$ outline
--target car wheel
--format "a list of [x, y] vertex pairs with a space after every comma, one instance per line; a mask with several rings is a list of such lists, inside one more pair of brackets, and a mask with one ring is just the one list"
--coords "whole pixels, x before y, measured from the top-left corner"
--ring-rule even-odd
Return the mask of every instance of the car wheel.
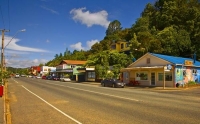
[[103, 84], [104, 88], [106, 86], [104, 82]]

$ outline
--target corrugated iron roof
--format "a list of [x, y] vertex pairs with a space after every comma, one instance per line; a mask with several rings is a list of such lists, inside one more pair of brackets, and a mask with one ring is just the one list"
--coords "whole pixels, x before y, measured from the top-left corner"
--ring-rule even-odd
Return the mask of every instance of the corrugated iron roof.
[[149, 53], [152, 55], [167, 61], [172, 63], [175, 64], [184, 64], [186, 59], [187, 60], [188, 60], [193, 62], [193, 66], [200, 66], [200, 62], [196, 60], [195, 59], [195, 63], [194, 64], [194, 59], [190, 58], [177, 57], [173, 56], [165, 55], [161, 54]]
[[72, 64], [77, 65], [81, 65], [86, 64], [87, 61], [75, 60], [62, 60], [67, 64], [71, 64], [74, 65]]

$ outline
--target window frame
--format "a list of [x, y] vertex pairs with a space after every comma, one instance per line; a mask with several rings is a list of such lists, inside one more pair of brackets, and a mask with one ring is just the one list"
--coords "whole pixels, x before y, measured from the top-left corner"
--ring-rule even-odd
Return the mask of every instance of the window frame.
[[[135, 74], [136, 80], [147, 81], [149, 80], [149, 73], [146, 71], [142, 71], [140, 72], [136, 72]], [[144, 74], [144, 75], [141, 79], [142, 74]], [[147, 78], [145, 80], [144, 76], [145, 77]], [[147, 76], [145, 76], [145, 75], [146, 75]]]
[[87, 75], [87, 78], [90, 79], [95, 79], [95, 72], [91, 71], [89, 71]]

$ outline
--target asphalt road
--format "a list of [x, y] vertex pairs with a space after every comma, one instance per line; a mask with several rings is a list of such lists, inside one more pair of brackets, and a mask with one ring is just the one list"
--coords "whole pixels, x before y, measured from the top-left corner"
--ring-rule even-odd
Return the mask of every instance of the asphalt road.
[[[74, 124], [78, 123], [89, 124], [158, 124], [162, 123], [169, 124], [200, 124], [200, 99], [198, 90], [194, 94], [192, 90], [171, 92], [171, 91], [164, 92], [148, 90], [137, 88], [138, 89], [130, 88], [118, 88], [102, 87], [99, 85], [93, 85], [77, 83], [53, 81], [47, 80], [22, 77], [18, 78], [9, 79], [8, 88], [8, 95], [10, 103], [11, 118], [12, 124]], [[194, 95], [186, 95], [189, 93]]]

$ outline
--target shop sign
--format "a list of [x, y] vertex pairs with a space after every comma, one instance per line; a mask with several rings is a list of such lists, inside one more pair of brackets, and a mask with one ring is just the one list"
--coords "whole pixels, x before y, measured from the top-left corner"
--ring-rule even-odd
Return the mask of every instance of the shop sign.
[[193, 65], [193, 61], [187, 60], [185, 60], [185, 65], [189, 65], [189, 66]]

